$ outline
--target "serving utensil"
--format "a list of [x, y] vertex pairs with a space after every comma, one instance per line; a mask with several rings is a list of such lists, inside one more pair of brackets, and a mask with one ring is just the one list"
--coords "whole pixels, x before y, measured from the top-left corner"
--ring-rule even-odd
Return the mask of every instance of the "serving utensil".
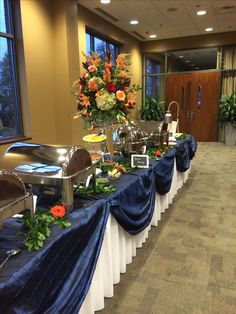
[[7, 261], [13, 256], [21, 252], [22, 250], [17, 248], [15, 249], [8, 250], [7, 253], [6, 251], [7, 256], [4, 261], [0, 264], [0, 270], [1, 270]]

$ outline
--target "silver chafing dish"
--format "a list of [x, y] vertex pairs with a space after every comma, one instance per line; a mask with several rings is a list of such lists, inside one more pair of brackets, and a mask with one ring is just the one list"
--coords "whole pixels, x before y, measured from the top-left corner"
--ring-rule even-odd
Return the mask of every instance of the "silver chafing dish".
[[148, 145], [151, 146], [163, 146], [163, 145], [165, 142], [168, 146], [169, 134], [167, 130], [168, 124], [167, 124], [163, 121], [159, 121], [156, 129], [150, 133], [149, 137], [148, 138]]
[[147, 135], [146, 133], [141, 131], [137, 126], [132, 123], [130, 124], [124, 124], [119, 127], [113, 136], [114, 150], [120, 151], [126, 154], [135, 153], [141, 153], [145, 152]]
[[26, 209], [29, 209], [33, 215], [33, 198], [32, 194], [26, 191], [24, 184], [20, 178], [15, 174], [4, 170], [0, 170], [0, 228], [1, 228], [4, 220], [12, 216], [21, 212]]
[[139, 124], [139, 126], [142, 131], [146, 131], [148, 135], [147, 141], [146, 142], [148, 146], [162, 146], [165, 141], [168, 145], [168, 142], [169, 134], [167, 130], [168, 125], [163, 121], [141, 121]]
[[52, 194], [51, 188], [54, 188], [60, 192], [61, 201], [65, 203], [70, 211], [73, 206], [73, 185], [75, 184], [79, 185], [81, 181], [85, 179], [90, 175], [94, 175], [94, 168], [90, 155], [87, 150], [79, 146], [70, 146], [48, 145], [18, 142], [12, 145], [6, 150], [0, 163], [0, 168], [8, 169], [16, 172], [25, 184], [29, 184], [34, 188], [39, 188], [42, 193], [47, 193], [48, 188]]

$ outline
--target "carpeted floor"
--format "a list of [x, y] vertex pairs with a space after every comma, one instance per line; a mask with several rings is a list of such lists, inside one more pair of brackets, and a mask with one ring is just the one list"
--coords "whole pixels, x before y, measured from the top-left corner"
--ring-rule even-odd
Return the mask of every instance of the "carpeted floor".
[[121, 275], [121, 282], [115, 286], [114, 298], [106, 299], [105, 308], [98, 314], [113, 314], [117, 313], [128, 314], [138, 313], [171, 314], [236, 314], [236, 147], [225, 146], [221, 143], [199, 143], [197, 154], [193, 160], [191, 173], [187, 182], [175, 198], [173, 203], [162, 217], [158, 227], [152, 227], [147, 242], [137, 252], [132, 264], [128, 265], [126, 274]]

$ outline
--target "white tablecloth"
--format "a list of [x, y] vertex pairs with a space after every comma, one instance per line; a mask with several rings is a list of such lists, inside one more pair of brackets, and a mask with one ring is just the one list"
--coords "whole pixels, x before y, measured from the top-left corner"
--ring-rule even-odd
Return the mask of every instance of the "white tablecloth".
[[158, 226], [158, 223], [161, 219], [161, 214], [168, 208], [177, 192], [187, 180], [190, 170], [183, 173], [178, 172], [176, 169], [176, 163], [175, 161], [174, 171], [170, 192], [163, 196], [156, 194], [155, 207], [152, 220], [150, 225], [137, 235], [133, 236], [126, 232], [117, 222], [114, 217], [110, 213], [107, 223], [102, 246], [91, 285], [87, 295], [78, 314], [90, 314], [95, 312], [104, 308], [104, 297], [112, 297], [114, 294], [113, 285], [119, 283], [120, 279], [120, 273], [126, 273], [126, 265], [132, 263], [132, 258], [136, 256], [136, 249], [141, 247], [148, 237], [148, 233], [152, 225], [153, 226]]

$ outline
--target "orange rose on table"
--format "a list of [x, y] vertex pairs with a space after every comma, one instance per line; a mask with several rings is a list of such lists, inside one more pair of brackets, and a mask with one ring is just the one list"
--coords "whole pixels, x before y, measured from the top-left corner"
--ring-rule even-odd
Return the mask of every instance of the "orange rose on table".
[[126, 96], [124, 91], [120, 90], [119, 89], [116, 93], [116, 98], [120, 101], [124, 101]]
[[160, 150], [157, 150], [155, 154], [157, 155], [155, 156], [162, 157], [162, 154]]
[[55, 219], [59, 218], [63, 218], [64, 217], [66, 213], [66, 209], [64, 205], [55, 205], [55, 206], [51, 208], [51, 212], [53, 216]]

